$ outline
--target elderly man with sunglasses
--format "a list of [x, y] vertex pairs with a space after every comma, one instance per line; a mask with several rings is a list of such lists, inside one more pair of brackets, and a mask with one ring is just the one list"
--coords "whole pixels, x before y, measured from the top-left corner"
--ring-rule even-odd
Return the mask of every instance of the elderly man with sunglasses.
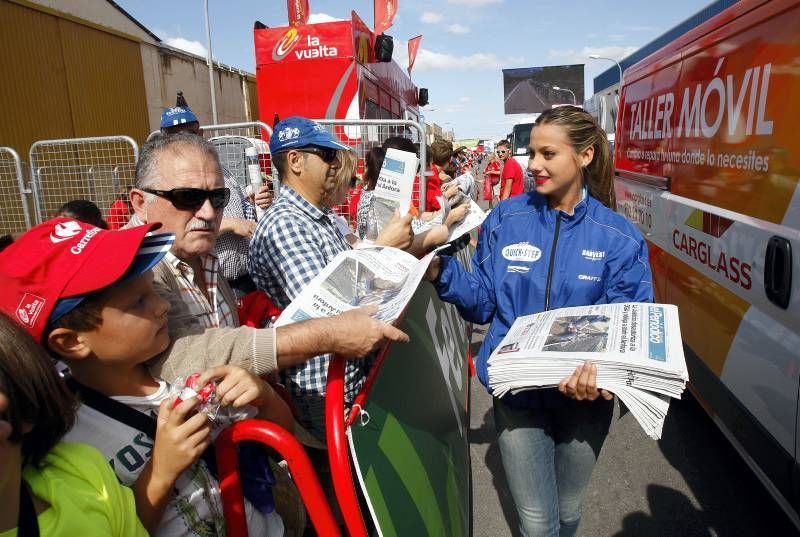
[[235, 364], [261, 375], [299, 364], [321, 352], [335, 352], [350, 356], [363, 356], [387, 340], [407, 340], [407, 336], [390, 325], [378, 322], [361, 310], [326, 319], [308, 321], [277, 329], [240, 327], [233, 292], [225, 280], [219, 276], [219, 263], [212, 253], [225, 206], [231, 194], [225, 186], [218, 155], [214, 147], [200, 136], [183, 132], [153, 139], [143, 146], [136, 170], [136, 186], [130, 191], [130, 200], [136, 214], [129, 225], [157, 222], [163, 224], [160, 231], [175, 233], [175, 240], [170, 251], [153, 270], [155, 290], [170, 302], [168, 321], [171, 346], [151, 363], [151, 368], [156, 376], [170, 380], [225, 363]]

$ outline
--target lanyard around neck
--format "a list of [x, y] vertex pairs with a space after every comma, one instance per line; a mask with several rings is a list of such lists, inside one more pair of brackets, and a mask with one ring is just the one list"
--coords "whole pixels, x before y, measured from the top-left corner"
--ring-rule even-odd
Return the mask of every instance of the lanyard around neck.
[[38, 520], [31, 495], [27, 488], [23, 479], [20, 479], [20, 496], [18, 522], [18, 531], [17, 533], [19, 537], [39, 537], [39, 529]]

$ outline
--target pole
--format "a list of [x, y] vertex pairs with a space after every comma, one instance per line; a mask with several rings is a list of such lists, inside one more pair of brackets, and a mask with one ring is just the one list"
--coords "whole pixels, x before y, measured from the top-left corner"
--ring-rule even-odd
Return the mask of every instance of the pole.
[[205, 22], [207, 41], [207, 61], [209, 73], [209, 80], [211, 96], [212, 118], [212, 124], [218, 124], [216, 102], [213, 65], [212, 56], [211, 35], [208, 11], [208, 0], [204, 0], [204, 8]]

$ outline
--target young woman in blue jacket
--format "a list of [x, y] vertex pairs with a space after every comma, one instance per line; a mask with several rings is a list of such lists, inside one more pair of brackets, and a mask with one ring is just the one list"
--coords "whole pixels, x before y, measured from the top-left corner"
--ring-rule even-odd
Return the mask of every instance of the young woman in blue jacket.
[[[517, 317], [562, 307], [633, 301], [652, 301], [651, 275], [646, 244], [638, 229], [614, 211], [613, 164], [605, 133], [583, 109], [567, 106], [544, 111], [532, 128], [528, 168], [535, 178], [536, 190], [502, 202], [489, 214], [481, 229], [470, 273], [452, 257], [435, 258], [430, 273], [441, 299], [454, 304], [466, 320], [478, 324], [491, 323], [476, 361], [480, 381], [488, 387], [487, 360]], [[528, 537], [550, 536], [571, 537], [577, 532], [584, 493], [611, 422], [613, 395], [596, 387], [596, 367], [587, 361], [556, 388], [528, 391], [493, 399], [497, 436], [507, 480], [518, 511], [521, 535]]]

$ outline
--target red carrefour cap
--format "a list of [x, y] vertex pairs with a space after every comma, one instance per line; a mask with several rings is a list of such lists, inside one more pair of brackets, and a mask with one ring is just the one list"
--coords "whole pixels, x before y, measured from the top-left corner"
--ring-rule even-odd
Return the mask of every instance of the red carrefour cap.
[[169, 250], [175, 237], [171, 234], [151, 234], [161, 224], [155, 223], [118, 231], [109, 231], [75, 220], [61, 217], [47, 221], [31, 229], [0, 253], [0, 281], [3, 288], [0, 294], [0, 309], [16, 321], [40, 342], [46, 326], [58, 308], [57, 316], [63, 315], [78, 305], [84, 295], [102, 289], [123, 279], [140, 275], [153, 267]]

